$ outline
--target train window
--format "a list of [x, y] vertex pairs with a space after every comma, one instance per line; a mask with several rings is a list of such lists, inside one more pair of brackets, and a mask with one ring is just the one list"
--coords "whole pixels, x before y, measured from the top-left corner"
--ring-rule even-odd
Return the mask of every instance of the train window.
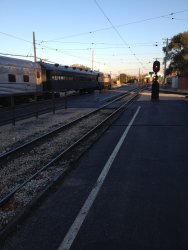
[[29, 82], [29, 75], [23, 75], [23, 81], [25, 82]]
[[40, 72], [37, 72], [37, 78], [40, 78]]
[[87, 78], [89, 77], [81, 76], [79, 80], [82, 81], [89, 81], [91, 79]]
[[8, 78], [9, 82], [16, 82], [16, 75], [12, 74], [8, 74]]

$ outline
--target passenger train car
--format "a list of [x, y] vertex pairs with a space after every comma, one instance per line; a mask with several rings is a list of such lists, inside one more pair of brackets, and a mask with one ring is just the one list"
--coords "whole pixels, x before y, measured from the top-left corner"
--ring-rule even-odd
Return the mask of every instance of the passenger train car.
[[42, 75], [43, 82], [42, 80], [43, 90], [44, 91], [53, 91], [51, 90], [58, 92], [66, 90], [77, 90], [81, 92], [91, 92], [94, 90], [99, 88], [98, 77], [99, 72], [96, 72], [88, 70], [84, 70], [76, 68], [72, 68], [67, 66], [61, 66], [58, 64], [54, 64], [40, 63], [41, 67]]
[[105, 74], [101, 73], [100, 75], [99, 73], [99, 81], [101, 84], [102, 88], [109, 89], [111, 89], [111, 84], [112, 86], [111, 81], [111, 75], [109, 74]]
[[94, 71], [86, 70], [65, 66], [61, 66], [58, 64], [53, 64], [41, 62], [36, 62], [36, 63], [26, 60], [0, 56], [0, 95], [1, 101], [12, 95], [21, 96], [27, 96], [33, 95], [37, 92], [37, 96], [45, 96], [45, 94], [53, 91], [57, 93], [58, 92], [70, 90], [74, 90], [82, 92], [92, 92], [97, 89], [104, 89], [103, 73]]
[[29, 61], [12, 58], [0, 56], [0, 96], [14, 94], [26, 94], [35, 92], [37, 86], [40, 88], [41, 82], [41, 68], [39, 64]]

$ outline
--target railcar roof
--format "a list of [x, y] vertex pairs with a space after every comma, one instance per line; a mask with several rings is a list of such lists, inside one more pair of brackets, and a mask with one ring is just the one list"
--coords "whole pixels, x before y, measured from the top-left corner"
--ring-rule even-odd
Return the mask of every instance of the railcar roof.
[[32, 68], [39, 68], [41, 67], [37, 64], [39, 63], [37, 63], [27, 60], [20, 59], [8, 57], [2, 56], [0, 56], [0, 65], [15, 66], [25, 67]]
[[66, 66], [62, 66], [57, 64], [53, 64], [41, 62], [35, 62], [37, 63], [28, 60], [13, 58], [12, 57], [0, 56], [0, 65], [15, 66], [25, 67], [32, 68], [40, 68], [40, 66], [48, 70], [52, 70], [57, 71], [57, 70], [67, 72], [71, 72], [71, 73], [75, 72], [75, 73], [93, 75], [97, 75], [100, 73], [96, 71], [84, 70], [83, 68], [83, 70], [76, 68], [74, 68]]
[[66, 66], [62, 66], [58, 64], [52, 64], [41, 62], [43, 63], [40, 63], [42, 67], [43, 67], [48, 70], [59, 71], [69, 72], [73, 73], [73, 72], [75, 73], [93, 75], [98, 75], [99, 72], [94, 71], [86, 70], [83, 69], [83, 70], [76, 68], [74, 68]]

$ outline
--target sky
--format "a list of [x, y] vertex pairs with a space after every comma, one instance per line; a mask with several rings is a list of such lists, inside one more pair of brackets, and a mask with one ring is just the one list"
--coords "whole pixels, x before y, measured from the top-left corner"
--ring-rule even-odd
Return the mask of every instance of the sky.
[[144, 74], [152, 71], [153, 61], [158, 60], [161, 62], [161, 69], [160, 73], [163, 74], [163, 64], [164, 54], [161, 48], [166, 45], [167, 40], [180, 33], [188, 30], [188, 0], [114, 0], [49, 0], [0, 0], [0, 55], [4, 55], [31, 60], [33, 61], [33, 32], [35, 33], [36, 45], [36, 53], [38, 58], [50, 62], [66, 65], [81, 64], [100, 71], [117, 75], [121, 73], [138, 75], [139, 73]]

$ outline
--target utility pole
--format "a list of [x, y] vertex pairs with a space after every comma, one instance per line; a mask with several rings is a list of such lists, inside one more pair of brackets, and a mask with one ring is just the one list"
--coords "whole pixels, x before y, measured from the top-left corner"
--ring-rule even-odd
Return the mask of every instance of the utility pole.
[[140, 83], [140, 69], [139, 67], [138, 79], [138, 83]]
[[168, 48], [168, 44], [169, 40], [167, 37], [166, 42], [166, 49], [164, 61], [164, 74], [163, 87], [166, 82], [166, 66], [167, 62]]
[[36, 50], [35, 37], [35, 32], [33, 32], [33, 41], [34, 55], [34, 62], [38, 61], [37, 60], [36, 54]]
[[94, 68], [94, 50], [92, 50], [92, 72]]

